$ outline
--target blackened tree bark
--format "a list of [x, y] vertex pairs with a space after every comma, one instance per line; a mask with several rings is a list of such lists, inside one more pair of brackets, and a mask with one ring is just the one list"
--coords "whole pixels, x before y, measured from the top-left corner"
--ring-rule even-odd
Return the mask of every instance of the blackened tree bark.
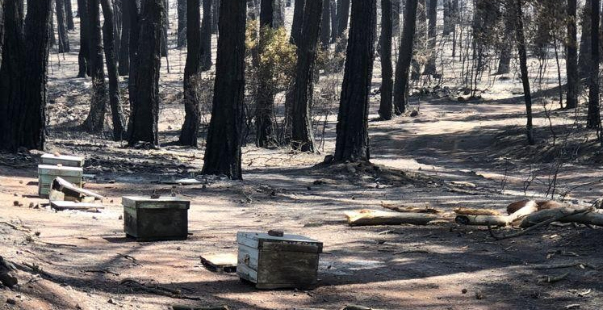
[[107, 70], [109, 81], [109, 99], [112, 112], [113, 134], [114, 141], [120, 141], [125, 138], [125, 122], [119, 92], [119, 77], [117, 69], [117, 61], [115, 47], [117, 43], [114, 37], [114, 12], [111, 4], [109, 0], [100, 0], [103, 11], [104, 20], [103, 29], [103, 39]]
[[328, 0], [330, 5], [330, 11], [331, 27], [330, 25], [331, 31], [331, 43], [335, 43], [337, 39], [337, 29], [338, 25], [337, 20], [337, 1], [335, 0]]
[[118, 71], [120, 76], [124, 76], [128, 75], [130, 63], [130, 59], [129, 55], [130, 53], [129, 44], [131, 27], [130, 18], [131, 18], [129, 10], [130, 10], [130, 6], [127, 2], [131, 0], [125, 0], [122, 3], [122, 24], [121, 41], [119, 42], [120, 48], [119, 47], [118, 64], [119, 64]]
[[592, 55], [590, 49], [592, 45], [591, 40], [591, 34], [590, 32], [592, 28], [591, 20], [591, 16], [592, 0], [586, 0], [584, 8], [582, 14], [582, 26], [581, 31], [580, 50], [578, 66], [579, 76], [581, 79], [590, 77], [590, 60]]
[[340, 38], [344, 35], [347, 29], [348, 25], [350, 10], [350, 1], [352, 0], [336, 0], [338, 1], [337, 12], [338, 16], [337, 18], [338, 20], [337, 37]]
[[161, 44], [161, 56], [164, 57], [168, 57], [168, 47], [169, 43], [168, 41], [169, 19], [169, 0], [164, 0], [164, 2], [163, 6], [165, 9], [166, 13], [163, 18], [164, 18], [162, 25], [163, 25], [163, 30]]
[[241, 151], [243, 119], [243, 108], [245, 81], [245, 47], [246, 5], [245, 1], [224, 1], [220, 8], [219, 33], [217, 58], [212, 115], [208, 132], [207, 144], [202, 172], [206, 174], [219, 175], [225, 175], [233, 179], [242, 179], [241, 156]]
[[187, 34], [186, 30], [187, 20], [187, 0], [178, 0], [177, 5], [178, 22], [177, 48], [181, 48], [187, 45]]
[[4, 39], [4, 0], [0, 0], [0, 69], [1, 71], [2, 63], [2, 54]]
[[49, 29], [50, 35], [50, 47], [52, 47], [57, 44], [57, 40], [55, 34], [55, 30], [54, 19], [51, 19], [50, 24], [50, 31]]
[[331, 33], [330, 22], [331, 24], [330, 16], [330, 12], [331, 6], [329, 0], [323, 0], [323, 4], [321, 24], [321, 31], [320, 35], [321, 45], [324, 50], [328, 49], [331, 40]]
[[201, 70], [203, 71], [207, 71], [211, 69], [212, 63], [211, 43], [212, 35], [211, 26], [212, 28], [212, 5], [213, 0], [203, 0], [203, 19], [201, 27], [201, 46], [200, 44]]
[[258, 18], [259, 14], [259, 6], [257, 2], [259, 0], [247, 0], [248, 7], [247, 8], [248, 19], [252, 20], [256, 20]]
[[[259, 74], [258, 93], [256, 109], [256, 118], [255, 122], [256, 128], [256, 145], [259, 147], [267, 147], [274, 146], [276, 141], [273, 132], [273, 126], [274, 92], [273, 81], [274, 71], [272, 67], [268, 65], [264, 65], [260, 63], [260, 67], [258, 68]], [[259, 55], [263, 54], [266, 50], [268, 35], [276, 26], [274, 16], [275, 0], [262, 0], [260, 12], [260, 28]]]
[[453, 25], [452, 20], [452, 0], [443, 0], [443, 31], [443, 36], [447, 36], [451, 34]]
[[56, 14], [58, 34], [58, 39], [59, 53], [64, 53], [70, 51], [70, 46], [68, 34], [67, 29], [67, 21], [65, 11], [65, 2], [70, 0], [56, 0]]
[[199, 103], [199, 95], [198, 91], [199, 81], [201, 77], [200, 62], [201, 42], [200, 23], [200, 0], [187, 0], [186, 14], [187, 14], [186, 20], [187, 24], [184, 28], [186, 29], [187, 53], [184, 76], [184, 92], [185, 120], [180, 133], [179, 143], [187, 146], [198, 147], [197, 136], [199, 129], [200, 118]]
[[393, 107], [392, 103], [393, 91], [393, 81], [392, 77], [393, 73], [392, 62], [392, 34], [393, 30], [392, 11], [392, 0], [382, 0], [381, 5], [382, 12], [381, 21], [381, 57], [382, 75], [381, 98], [379, 110], [379, 115], [382, 120], [390, 120], [393, 115]]
[[431, 75], [435, 75], [437, 71], [436, 66], [436, 42], [437, 34], [436, 30], [437, 20], [437, 6], [438, 0], [427, 0], [429, 4], [428, 9], [428, 17], [429, 21], [428, 26], [428, 60], [423, 74]]
[[601, 122], [600, 116], [599, 95], [599, 75], [600, 59], [599, 38], [600, 16], [600, 0], [591, 0], [591, 46], [590, 50], [591, 54], [589, 73], [589, 99], [587, 121], [587, 128], [600, 128]]
[[515, 22], [515, 18], [514, 13], [512, 9], [513, 5], [507, 0], [507, 6], [505, 10], [504, 17], [504, 35], [500, 51], [500, 55], [498, 67], [497, 74], [508, 74], [510, 71], [510, 63], [512, 54], [512, 50], [515, 28], [514, 30]]
[[74, 30], [75, 28], [74, 21], [74, 17], [71, 0], [66, 0], [64, 1], [65, 5], [65, 8], [67, 24], [68, 30]]
[[212, 14], [211, 23], [211, 33], [214, 34], [218, 34], [219, 30], [218, 23], [219, 25], [219, 12], [221, 0], [212, 0], [211, 10]]
[[140, 33], [140, 25], [139, 21], [140, 17], [140, 0], [126, 0], [125, 6], [129, 6], [127, 10], [129, 14], [130, 24], [130, 31], [129, 50], [130, 66], [128, 82], [129, 100], [131, 106], [133, 101], [132, 96], [136, 91], [134, 82], [136, 77], [136, 60], [138, 52], [138, 44]]
[[[414, 46], [413, 48], [415, 53], [422, 53], [427, 47], [427, 33], [428, 29], [426, 8], [427, 0], [419, 0], [417, 10], [417, 17], [415, 33], [413, 42]], [[413, 55], [411, 63], [411, 80], [418, 80], [421, 74], [421, 64], [418, 59], [423, 57], [413, 57], [416, 55]]]
[[335, 155], [332, 160], [339, 162], [346, 161], [368, 161], [370, 158], [368, 128], [369, 100], [374, 56], [374, 44], [376, 28], [376, 0], [353, 1], [352, 6], [350, 32], [348, 42], [344, 78], [342, 88], [340, 105], [338, 117]]
[[89, 56], [88, 63], [90, 70], [90, 74], [92, 81], [92, 87], [91, 106], [87, 118], [83, 124], [84, 129], [92, 133], [97, 133], [103, 130], [104, 120], [106, 109], [106, 89], [102, 50], [101, 33], [100, 19], [99, 0], [89, 0], [88, 6], [89, 36]]
[[304, 9], [306, 0], [295, 0], [294, 9], [294, 14], [292, 23], [291, 34], [291, 43], [297, 45], [301, 40], [302, 29], [302, 25], [304, 14]]
[[394, 104], [397, 116], [405, 112], [408, 101], [407, 96], [408, 96], [407, 87], [408, 89], [410, 67], [413, 53], [415, 30], [416, 32], [416, 18], [417, 14], [418, 0], [408, 0], [405, 7], [403, 33], [400, 45], [397, 65], [396, 67], [394, 93]]
[[274, 28], [280, 28], [285, 26], [285, 5], [282, 0], [274, 0], [273, 5], [273, 18]]
[[159, 145], [158, 136], [159, 96], [159, 89], [158, 84], [159, 80], [160, 68], [161, 44], [164, 33], [164, 26], [166, 10], [164, 0], [143, 0], [141, 8], [139, 29], [140, 29], [136, 56], [134, 60], [135, 63], [130, 65], [136, 68], [133, 84], [134, 88], [130, 90], [131, 110], [128, 126], [128, 141], [129, 145], [133, 145], [138, 142], [146, 142], [155, 146]]
[[80, 19], [80, 49], [78, 55], [78, 77], [82, 78], [89, 74], [88, 62], [89, 54], [89, 31], [88, 4], [88, 0], [78, 0], [78, 12]]
[[528, 143], [531, 145], [535, 144], [533, 133], [532, 114], [532, 106], [531, 95], [528, 72], [527, 61], [526, 43], [524, 31], [523, 21], [522, 4], [523, 0], [514, 0], [514, 5], [516, 20], [516, 26], [515, 24], [517, 46], [520, 59], [520, 64], [521, 78], [523, 86], [527, 121], [526, 130]]
[[315, 152], [312, 123], [311, 109], [313, 98], [313, 84], [315, 71], [314, 68], [318, 44], [318, 40], [320, 32], [322, 4], [324, 0], [308, 0], [305, 5], [302, 24], [303, 41], [298, 42], [296, 71], [292, 97], [291, 116], [292, 123], [291, 142], [293, 149], [299, 150], [305, 152]]
[[[120, 53], [122, 29], [123, 20], [122, 22], [123, 15], [122, 17], [123, 8], [124, 4], [123, 5], [123, 0], [111, 0], [112, 4], [113, 16], [113, 25], [114, 33], [113, 37], [115, 42], [114, 49], [114, 56], [119, 58]], [[119, 59], [116, 57], [116, 61]]]
[[578, 100], [579, 84], [577, 65], [577, 29], [576, 25], [577, 11], [577, 0], [567, 0], [567, 33], [568, 37], [566, 41], [566, 59], [567, 81], [567, 94], [566, 109], [572, 109], [577, 107]]
[[392, 30], [393, 36], [398, 37], [399, 37], [400, 33], [400, 24], [401, 18], [400, 20], [401, 8], [402, 8], [401, 3], [402, 0], [392, 0]]

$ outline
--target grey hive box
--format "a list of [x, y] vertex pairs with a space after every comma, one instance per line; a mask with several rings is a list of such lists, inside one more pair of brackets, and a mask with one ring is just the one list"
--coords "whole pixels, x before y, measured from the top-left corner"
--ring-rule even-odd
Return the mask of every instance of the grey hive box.
[[247, 232], [237, 232], [238, 249], [237, 266], [237, 273], [240, 278], [255, 284], [256, 288], [263, 289], [290, 288], [306, 288], [311, 287], [317, 283], [319, 255], [322, 251], [324, 243], [301, 236], [285, 234], [281, 237], [271, 236], [265, 233]]
[[70, 167], [51, 165], [38, 165], [38, 174], [39, 178], [38, 183], [39, 188], [38, 191], [39, 196], [42, 197], [48, 198], [50, 187], [53, 181], [56, 177], [60, 177], [69, 182], [79, 187], [82, 187], [83, 168], [79, 167]]
[[84, 163], [84, 158], [82, 157], [66, 155], [45, 154], [41, 156], [41, 164], [46, 165], [60, 165], [70, 167], [83, 167]]
[[172, 240], [179, 240], [186, 239], [188, 235], [188, 210], [190, 207], [190, 201], [174, 197], [163, 197], [155, 198], [135, 196], [127, 196], [122, 198], [122, 204], [124, 208], [124, 230], [127, 236], [135, 238], [139, 241]]

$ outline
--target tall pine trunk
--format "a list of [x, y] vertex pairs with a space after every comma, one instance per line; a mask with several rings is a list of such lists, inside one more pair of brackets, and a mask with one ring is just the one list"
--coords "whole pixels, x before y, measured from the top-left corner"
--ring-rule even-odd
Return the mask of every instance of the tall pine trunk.
[[334, 160], [338, 162], [349, 161], [353, 162], [360, 161], [366, 161], [370, 159], [368, 127], [369, 104], [374, 55], [374, 44], [376, 29], [376, 16], [377, 11], [376, 0], [353, 1], [352, 6], [350, 32], [348, 42], [344, 77], [341, 94], [341, 98], [338, 117], [336, 145]]
[[330, 43], [331, 33], [330, 22], [331, 24], [330, 16], [330, 12], [331, 6], [329, 0], [323, 0], [323, 4], [321, 24], [321, 31], [320, 35], [321, 45], [324, 50], [328, 49]]
[[[136, 62], [138, 51], [138, 44], [140, 33], [140, 0], [126, 0], [126, 5], [128, 6], [128, 10], [130, 22], [130, 28], [129, 51], [129, 57], [130, 67], [128, 81], [129, 101], [131, 107], [133, 101], [132, 96], [136, 91], [134, 82], [136, 78], [136, 74], [137, 70], [136, 66]], [[128, 121], [128, 126], [130, 123]]]
[[283, 0], [274, 0], [273, 5], [273, 18], [274, 28], [278, 28], [285, 27], [285, 6], [283, 2]]
[[582, 22], [581, 37], [579, 49], [580, 52], [578, 66], [579, 76], [581, 79], [590, 77], [590, 61], [592, 56], [591, 51], [592, 44], [591, 41], [592, 37], [590, 32], [592, 28], [591, 19], [592, 0], [586, 0], [585, 3], [582, 14]]
[[211, 29], [212, 23], [212, 5], [213, 0], [203, 0], [203, 19], [201, 27], [201, 43], [200, 47], [201, 61], [201, 67], [202, 71], [207, 71], [211, 69], [212, 63], [212, 56], [211, 45], [212, 33]]
[[130, 63], [130, 46], [129, 44], [131, 28], [131, 24], [130, 20], [131, 18], [129, 10], [130, 10], [130, 4], [126, 3], [132, 0], [124, 0], [122, 3], [122, 29], [120, 45], [118, 59], [118, 71], [120, 76], [124, 76], [128, 75], [129, 71]]
[[66, 17], [67, 25], [68, 30], [74, 30], [75, 28], [74, 21], [74, 17], [71, 0], [64, 0]]
[[[274, 96], [273, 77], [274, 71], [271, 66], [260, 63], [258, 69], [259, 75], [255, 125], [256, 125], [256, 145], [259, 147], [270, 147], [275, 145], [273, 129], [273, 122]], [[260, 28], [259, 51], [260, 55], [266, 52], [267, 42], [268, 37], [276, 26], [275, 19], [274, 7], [275, 0], [262, 0], [260, 12]]]
[[2, 67], [2, 55], [4, 39], [4, 0], [0, 0], [0, 71]]
[[70, 0], [56, 0], [56, 17], [57, 21], [59, 53], [64, 53], [70, 51], [70, 46], [68, 34], [67, 29], [67, 21], [65, 11], [65, 2]]
[[177, 4], [178, 26], [177, 33], [178, 31], [177, 38], [177, 48], [181, 48], [187, 45], [187, 34], [186, 30], [187, 24], [187, 0], [178, 0]]
[[320, 30], [322, 6], [323, 0], [308, 0], [305, 5], [302, 26], [303, 40], [298, 43], [297, 56], [297, 62], [294, 86], [292, 95], [291, 116], [291, 142], [293, 149], [299, 150], [305, 152], [315, 152], [312, 123], [311, 108], [313, 100], [313, 85], [315, 70], [314, 68], [316, 59]]
[[437, 73], [436, 65], [436, 61], [437, 57], [436, 52], [436, 46], [437, 32], [436, 28], [437, 22], [437, 0], [428, 0], [429, 5], [428, 8], [428, 16], [429, 20], [428, 27], [428, 60], [423, 74], [433, 75]]
[[599, 38], [600, 16], [600, 0], [591, 0], [591, 32], [590, 30], [591, 38], [591, 46], [590, 50], [591, 54], [589, 73], [589, 98], [587, 122], [587, 128], [600, 128], [601, 121], [600, 118], [599, 93], [599, 73], [600, 61]]
[[184, 92], [185, 120], [180, 133], [179, 143], [187, 146], [198, 147], [197, 136], [199, 129], [200, 120], [199, 97], [198, 89], [201, 77], [200, 62], [201, 40], [200, 25], [200, 0], [187, 0], [186, 15], [186, 26], [183, 28], [186, 29], [187, 53], [184, 76]]
[[243, 111], [245, 80], [245, 41], [246, 19], [246, 1], [224, 1], [220, 8], [219, 33], [215, 83], [211, 121], [208, 131], [207, 145], [204, 158], [203, 174], [225, 175], [233, 179], [242, 179], [241, 156], [241, 150], [243, 123]]
[[136, 56], [134, 62], [130, 65], [135, 67], [134, 86], [130, 93], [131, 107], [130, 119], [128, 126], [128, 141], [129, 145], [133, 145], [138, 142], [146, 142], [158, 147], [159, 86], [158, 86], [160, 71], [161, 42], [163, 41], [165, 16], [166, 12], [165, 4], [165, 0], [144, 0], [141, 8], [139, 29], [140, 29]]
[[406, 107], [408, 103], [408, 94], [407, 90], [409, 82], [409, 75], [411, 62], [413, 54], [414, 40], [416, 29], [416, 18], [417, 14], [418, 0], [408, 0], [405, 8], [403, 32], [402, 38], [400, 43], [398, 59], [395, 76], [394, 97], [394, 104], [397, 115], [403, 114], [406, 110]]
[[80, 49], [78, 55], [78, 77], [82, 78], [90, 74], [89, 65], [89, 29], [88, 6], [88, 0], [78, 0], [78, 12], [80, 19]]
[[338, 1], [337, 10], [338, 27], [337, 28], [337, 37], [340, 38], [344, 35], [348, 27], [349, 16], [350, 12], [350, 1], [352, 0], [336, 0]]
[[337, 26], [338, 28], [337, 19], [337, 1], [335, 0], [329, 0], [330, 6], [330, 11], [331, 27], [330, 25], [331, 31], [331, 43], [335, 43], [337, 39]]
[[295, 0], [294, 9], [294, 14], [292, 23], [291, 34], [290, 39], [291, 37], [291, 43], [298, 45], [302, 38], [301, 36], [302, 32], [302, 25], [304, 14], [304, 10], [305, 4], [307, 0]]
[[526, 43], [524, 29], [522, 7], [522, 0], [514, 0], [514, 4], [516, 23], [515, 27], [517, 44], [520, 61], [521, 78], [524, 91], [524, 96], [526, 108], [526, 116], [527, 118], [526, 131], [528, 143], [531, 145], [535, 144], [533, 133], [532, 114], [532, 105], [530, 85], [528, 73]]
[[392, 38], [393, 34], [392, 7], [392, 0], [382, 0], [381, 5], [382, 12], [381, 21], [381, 55], [382, 81], [379, 114], [380, 118], [384, 120], [390, 120], [393, 115], [393, 107], [392, 103], [393, 91], [393, 81], [392, 77], [393, 73], [392, 62]]
[[576, 25], [577, 9], [577, 0], [567, 0], [567, 31], [568, 37], [566, 41], [566, 60], [567, 82], [567, 95], [566, 108], [571, 109], [576, 108], [578, 102], [579, 82], [577, 66], [577, 29]]
[[87, 117], [83, 124], [84, 129], [91, 133], [97, 133], [102, 131], [104, 123], [104, 119], [106, 111], [106, 89], [102, 50], [101, 33], [100, 19], [99, 0], [90, 0], [88, 4], [89, 38], [89, 56], [88, 63], [90, 70], [90, 74], [92, 81], [92, 87], [91, 106]]
[[497, 74], [508, 74], [510, 71], [510, 63], [512, 54], [512, 50], [515, 28], [514, 22], [515, 20], [514, 12], [512, 9], [512, 3], [508, 0], [505, 2], [508, 4], [504, 14], [504, 35], [502, 44], [500, 52], [499, 64], [498, 65]]

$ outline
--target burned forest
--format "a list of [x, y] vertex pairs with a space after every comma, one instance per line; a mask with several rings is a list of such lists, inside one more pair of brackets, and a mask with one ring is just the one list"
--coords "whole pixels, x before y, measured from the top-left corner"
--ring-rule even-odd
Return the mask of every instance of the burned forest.
[[601, 118], [603, 28], [601, 0], [0, 0], [0, 309], [274, 310], [514, 309], [603, 309], [603, 130]]

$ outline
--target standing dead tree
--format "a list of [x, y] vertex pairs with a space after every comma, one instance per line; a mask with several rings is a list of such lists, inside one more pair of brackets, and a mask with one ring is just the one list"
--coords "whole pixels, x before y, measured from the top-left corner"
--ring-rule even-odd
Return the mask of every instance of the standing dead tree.
[[396, 67], [394, 93], [394, 99], [395, 113], [398, 115], [405, 113], [408, 102], [408, 93], [409, 75], [412, 57], [413, 55], [413, 45], [416, 27], [416, 19], [418, 3], [418, 0], [409, 0], [406, 5], [404, 17], [403, 35], [400, 44], [397, 67]]

